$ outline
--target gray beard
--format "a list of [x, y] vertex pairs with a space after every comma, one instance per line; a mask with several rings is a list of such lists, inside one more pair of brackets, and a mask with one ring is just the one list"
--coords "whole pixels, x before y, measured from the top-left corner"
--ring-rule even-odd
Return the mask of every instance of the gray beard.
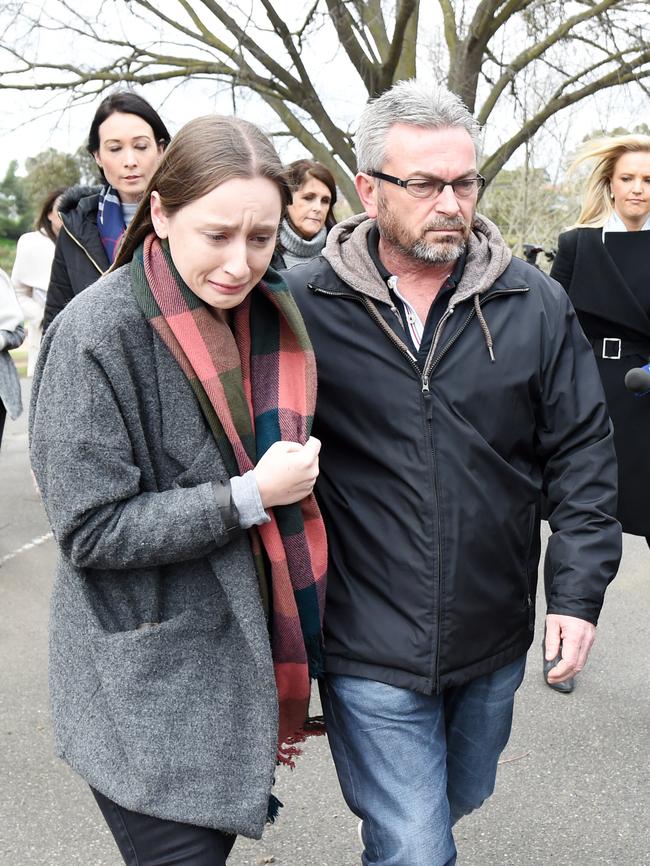
[[447, 242], [439, 242], [434, 245], [430, 244], [423, 240], [419, 240], [412, 245], [409, 250], [401, 250], [406, 254], [415, 259], [426, 263], [433, 264], [449, 263], [458, 259], [462, 254], [466, 247], [466, 241], [454, 239]]
[[465, 236], [460, 238], [450, 235], [444, 240], [439, 239], [436, 243], [429, 243], [422, 237], [415, 239], [406, 236], [396, 222], [392, 213], [385, 203], [380, 201], [383, 206], [377, 216], [377, 222], [382, 238], [403, 256], [428, 264], [440, 264], [453, 262], [461, 256], [466, 247], [470, 228], [462, 217], [435, 220], [424, 228], [423, 234], [427, 229], [436, 228], [461, 228]]

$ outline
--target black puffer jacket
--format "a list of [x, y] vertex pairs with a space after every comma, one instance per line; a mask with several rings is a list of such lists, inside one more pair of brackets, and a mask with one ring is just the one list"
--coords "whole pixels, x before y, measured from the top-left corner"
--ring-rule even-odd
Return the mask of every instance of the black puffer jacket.
[[63, 224], [57, 240], [49, 285], [43, 322], [43, 332], [72, 298], [93, 283], [109, 269], [109, 260], [101, 241], [97, 227], [97, 217], [99, 194], [99, 187], [75, 186], [66, 192], [61, 201], [59, 212]]
[[441, 322], [431, 362], [422, 374], [400, 336], [401, 326], [391, 311], [388, 292], [367, 251], [367, 233], [372, 221], [354, 217], [332, 230], [323, 257], [284, 272], [302, 311], [316, 353], [320, 386], [314, 432], [323, 442], [317, 491], [328, 528], [330, 564], [325, 629], [328, 672], [366, 677], [426, 693], [462, 683], [509, 663], [527, 651], [532, 639], [539, 551], [539, 500], [543, 491], [551, 502], [549, 554], [555, 577], [549, 610], [597, 622], [606, 587], [616, 571], [620, 555], [620, 527], [616, 520], [616, 467], [611, 428], [593, 355], [563, 289], [538, 270], [510, 257], [494, 225], [478, 217], [461, 281]]

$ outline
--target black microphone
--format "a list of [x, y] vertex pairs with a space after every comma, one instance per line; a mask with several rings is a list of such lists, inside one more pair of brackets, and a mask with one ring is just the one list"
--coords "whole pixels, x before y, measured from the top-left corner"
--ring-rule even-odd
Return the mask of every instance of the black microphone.
[[630, 369], [625, 376], [624, 382], [626, 388], [632, 392], [637, 397], [641, 397], [650, 394], [650, 363], [644, 366]]

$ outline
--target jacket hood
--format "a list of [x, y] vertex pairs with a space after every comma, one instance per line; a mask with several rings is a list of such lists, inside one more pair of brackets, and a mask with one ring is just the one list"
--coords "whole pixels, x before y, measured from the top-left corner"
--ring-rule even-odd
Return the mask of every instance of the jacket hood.
[[91, 202], [82, 204], [96, 206], [96, 198], [99, 194], [101, 190], [101, 186], [76, 185], [71, 187], [62, 195], [59, 206], [60, 213], [66, 215], [79, 206], [83, 199], [90, 198], [94, 200]]
[[[467, 255], [461, 279], [437, 328], [431, 351], [435, 352], [444, 326], [458, 304], [471, 298], [483, 333], [490, 360], [494, 362], [493, 339], [481, 308], [480, 298], [504, 272], [510, 263], [512, 255], [496, 226], [486, 218], [476, 214], [467, 244]], [[328, 238], [323, 254], [337, 275], [352, 288], [374, 300], [391, 303], [390, 294], [368, 251], [367, 236], [376, 222], [365, 214], [355, 215], [332, 229]]]
[[[368, 251], [367, 237], [376, 222], [363, 213], [351, 217], [334, 227], [329, 234], [323, 254], [337, 275], [352, 288], [376, 300], [390, 303], [389, 292]], [[467, 257], [461, 280], [450, 302], [451, 307], [463, 301], [486, 292], [506, 269], [513, 255], [495, 225], [486, 217], [476, 214], [467, 246]]]

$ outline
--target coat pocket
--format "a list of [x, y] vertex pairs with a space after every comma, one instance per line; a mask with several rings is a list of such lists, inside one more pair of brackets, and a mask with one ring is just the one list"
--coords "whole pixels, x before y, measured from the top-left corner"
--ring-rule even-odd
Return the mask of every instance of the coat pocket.
[[223, 593], [216, 593], [177, 616], [160, 624], [147, 623], [132, 631], [96, 636], [93, 645], [94, 659], [116, 735], [137, 778], [145, 784], [183, 784], [201, 769], [224, 768], [223, 755], [236, 751], [236, 743], [250, 725], [259, 685], [247, 640], [225, 603]]

